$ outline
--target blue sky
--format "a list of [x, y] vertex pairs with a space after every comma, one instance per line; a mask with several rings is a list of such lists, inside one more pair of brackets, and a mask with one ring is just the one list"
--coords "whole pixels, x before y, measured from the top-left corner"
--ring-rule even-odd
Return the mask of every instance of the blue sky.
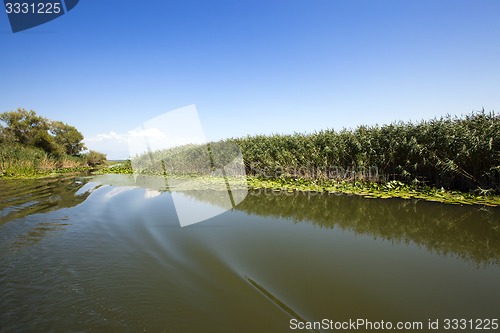
[[109, 158], [127, 158], [122, 137], [142, 123], [165, 112], [195, 103], [207, 138], [215, 139], [256, 134], [307, 132], [330, 128], [340, 129], [365, 124], [382, 124], [400, 120], [420, 120], [448, 114], [459, 115], [482, 109], [500, 111], [500, 0], [459, 1], [319, 0], [236, 0], [170, 1], [82, 0], [72, 11], [53, 21], [32, 29], [12, 34], [3, 6], [0, 15], [0, 113], [21, 107], [34, 110], [40, 115], [74, 125], [85, 135], [88, 147], [106, 152]]

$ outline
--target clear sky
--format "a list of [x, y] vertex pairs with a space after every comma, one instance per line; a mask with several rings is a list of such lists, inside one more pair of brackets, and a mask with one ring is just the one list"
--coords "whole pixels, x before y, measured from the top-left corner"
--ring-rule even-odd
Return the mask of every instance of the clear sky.
[[500, 0], [407, 0], [199, 0], [161, 0], [139, 1], [117, 0], [82, 0], [73, 10], [59, 18], [39, 27], [12, 34], [3, 5], [0, 17], [0, 112], [14, 110], [19, 107], [35, 110], [40, 115], [75, 126], [84, 134], [88, 147], [107, 153], [109, 158], [127, 158], [122, 137], [142, 123], [165, 112], [195, 103], [208, 140], [252, 134], [310, 132], [331, 128], [338, 129], [365, 124], [382, 124], [400, 120], [420, 120], [448, 114], [459, 115], [483, 108], [500, 112]]

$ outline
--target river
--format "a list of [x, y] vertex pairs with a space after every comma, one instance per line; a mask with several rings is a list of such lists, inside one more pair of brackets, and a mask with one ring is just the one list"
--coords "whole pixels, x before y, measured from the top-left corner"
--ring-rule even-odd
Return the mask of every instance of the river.
[[[422, 322], [423, 328], [410, 330], [426, 332], [430, 321], [439, 323], [439, 331], [444, 331], [447, 319], [473, 320], [464, 325], [477, 325], [476, 320], [500, 319], [500, 209], [480, 206], [458, 206], [413, 200], [391, 199], [368, 199], [347, 195], [250, 191], [245, 199], [233, 209], [200, 223], [180, 227], [171, 192], [126, 185], [131, 176], [115, 175], [111, 183], [100, 177], [64, 177], [36, 180], [0, 180], [0, 332], [289, 332], [298, 322], [366, 320], [373, 323]], [[193, 191], [185, 195], [205, 205], [217, 205], [217, 201]], [[325, 326], [308, 331], [340, 331]], [[371, 331], [365, 327], [358, 327], [356, 332]]]

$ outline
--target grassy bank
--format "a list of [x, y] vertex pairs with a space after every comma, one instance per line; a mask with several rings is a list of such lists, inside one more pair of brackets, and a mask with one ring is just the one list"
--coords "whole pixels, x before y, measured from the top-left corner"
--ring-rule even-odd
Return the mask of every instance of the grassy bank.
[[30, 178], [43, 177], [55, 174], [74, 172], [88, 171], [96, 169], [95, 158], [92, 154], [83, 154], [80, 156], [71, 156], [67, 155], [59, 156], [52, 156], [40, 148], [24, 146], [17, 144], [13, 144], [6, 146], [0, 145], [0, 178]]

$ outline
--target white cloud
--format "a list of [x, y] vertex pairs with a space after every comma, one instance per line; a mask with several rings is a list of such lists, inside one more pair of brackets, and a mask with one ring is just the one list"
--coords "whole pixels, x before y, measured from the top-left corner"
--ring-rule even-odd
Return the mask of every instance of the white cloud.
[[113, 141], [120, 141], [124, 142], [128, 141], [126, 135], [122, 134], [118, 134], [112, 131], [107, 134], [99, 134], [93, 137], [92, 137], [85, 139], [85, 142], [94, 142]]
[[168, 136], [158, 128], [148, 128], [146, 129], [138, 130], [134, 130], [128, 131], [128, 135], [126, 136], [130, 139], [131, 138], [155, 138], [153, 139], [161, 138], [165, 138]]
[[161, 195], [161, 192], [156, 190], [146, 189], [145, 193], [144, 195], [145, 199], [151, 199], [157, 197]]
[[128, 159], [127, 135], [114, 132], [110, 132], [108, 133], [100, 134], [91, 137], [85, 138], [84, 142], [86, 146], [89, 150], [93, 150], [101, 152], [106, 154], [108, 159], [113, 160]]

